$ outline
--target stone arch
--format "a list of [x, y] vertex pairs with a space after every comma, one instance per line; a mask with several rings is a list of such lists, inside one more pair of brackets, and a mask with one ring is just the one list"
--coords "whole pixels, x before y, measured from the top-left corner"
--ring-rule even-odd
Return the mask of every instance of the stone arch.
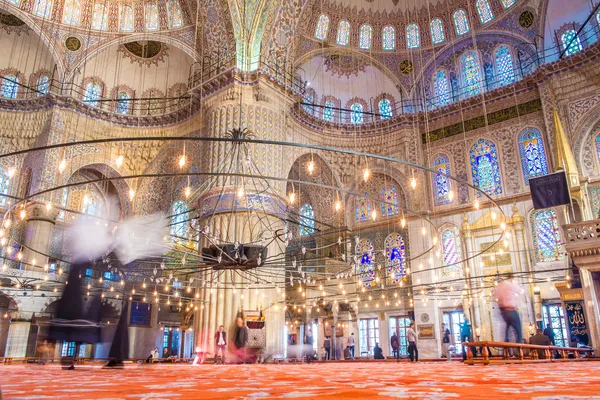
[[596, 176], [600, 174], [600, 163], [598, 157], [594, 140], [595, 140], [596, 133], [600, 133], [600, 102], [596, 96], [586, 101], [590, 104], [594, 104], [580, 117], [571, 130], [575, 135], [573, 142], [573, 152], [577, 162], [580, 167], [580, 173], [589, 176]]

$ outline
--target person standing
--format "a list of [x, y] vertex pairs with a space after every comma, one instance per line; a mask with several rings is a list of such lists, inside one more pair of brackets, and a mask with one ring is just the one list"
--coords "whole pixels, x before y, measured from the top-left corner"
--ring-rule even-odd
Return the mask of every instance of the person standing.
[[415, 325], [412, 321], [407, 331], [408, 348], [409, 356], [411, 362], [418, 362], [417, 335], [415, 329]]
[[399, 348], [399, 342], [397, 334], [396, 335], [395, 331], [391, 338], [391, 343], [392, 353], [398, 362], [400, 353]]
[[521, 322], [517, 308], [518, 298], [523, 292], [519, 286], [512, 282], [513, 277], [513, 273], [507, 273], [505, 279], [499, 283], [496, 289], [496, 296], [502, 317], [506, 324], [505, 341], [509, 343], [509, 332], [511, 327], [515, 330], [516, 338], [516, 343], [521, 343], [522, 339]]
[[451, 331], [446, 327], [445, 323], [441, 323], [442, 337], [442, 356], [445, 356], [447, 359], [447, 361], [451, 361], [451, 356], [449, 350], [450, 346], [452, 343], [452, 338]]
[[349, 349], [351, 359], [354, 360], [355, 358], [355, 340], [354, 333], [350, 333], [352, 334], [348, 337], [348, 351]]
[[[472, 328], [469, 319], [465, 318], [463, 323], [459, 324], [460, 328], [460, 332], [461, 342], [471, 342], [472, 332]], [[467, 348], [463, 344], [462, 348], [463, 358], [464, 362], [467, 358]], [[476, 356], [476, 348], [472, 345], [471, 350], [474, 358]]]
[[330, 360], [331, 356], [331, 340], [329, 336], [326, 336], [325, 340], [324, 341], [323, 348], [325, 349], [326, 355], [326, 360]]
[[217, 364], [219, 352], [221, 353], [221, 364], [225, 364], [225, 351], [227, 343], [226, 332], [224, 332], [224, 326], [220, 325], [218, 330], [215, 334], [215, 350], [214, 363]]
[[245, 355], [245, 348], [248, 338], [248, 331], [242, 319], [238, 317], [236, 322], [236, 326], [234, 334], [234, 344], [236, 351], [237, 364], [241, 364], [244, 363], [246, 358]]

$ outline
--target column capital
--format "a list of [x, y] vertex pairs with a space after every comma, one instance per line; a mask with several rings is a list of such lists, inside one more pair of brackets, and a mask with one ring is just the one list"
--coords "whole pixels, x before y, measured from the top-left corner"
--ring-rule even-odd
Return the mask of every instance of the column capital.
[[25, 219], [28, 221], [44, 221], [49, 222], [54, 224], [60, 212], [57, 208], [47, 205], [51, 203], [31, 202], [25, 206], [26, 215]]

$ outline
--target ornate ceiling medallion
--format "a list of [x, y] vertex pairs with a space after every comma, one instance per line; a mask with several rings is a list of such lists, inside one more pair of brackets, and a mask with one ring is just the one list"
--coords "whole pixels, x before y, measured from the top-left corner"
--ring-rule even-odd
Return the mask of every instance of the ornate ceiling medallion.
[[65, 45], [68, 50], [73, 52], [78, 51], [81, 47], [81, 42], [77, 37], [71, 36], [65, 40]]
[[520, 15], [519, 20], [519, 24], [524, 28], [529, 28], [533, 25], [534, 21], [534, 16], [532, 12], [528, 10], [526, 10]]
[[144, 65], [158, 64], [158, 62], [163, 62], [165, 57], [168, 56], [168, 47], [163, 43], [155, 41], [137, 41], [133, 42], [130, 42], [123, 45], [119, 46], [119, 52], [121, 52], [124, 58], [130, 58], [132, 63], [137, 61], [140, 65]]
[[358, 76], [360, 72], [365, 72], [366, 66], [368, 65], [363, 59], [351, 56], [352, 55], [332, 54], [333, 55], [326, 56], [324, 61], [325, 69], [333, 75], [337, 75], [340, 77], [346, 76], [344, 77], [350, 78], [351, 75]]

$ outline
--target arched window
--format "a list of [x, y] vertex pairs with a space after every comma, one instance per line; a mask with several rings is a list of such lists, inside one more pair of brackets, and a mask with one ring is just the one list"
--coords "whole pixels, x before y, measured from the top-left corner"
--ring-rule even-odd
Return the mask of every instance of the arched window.
[[84, 194], [82, 201], [82, 207], [81, 212], [88, 215], [95, 216], [101, 216], [102, 208], [102, 203], [100, 195], [94, 190], [92, 190]]
[[175, 28], [183, 26], [183, 19], [181, 6], [178, 0], [169, 0], [167, 3], [167, 7], [169, 18], [169, 25], [171, 28]]
[[108, 28], [108, 10], [104, 3], [96, 3], [94, 7], [92, 22], [92, 29], [105, 30]]
[[18, 95], [19, 84], [19, 80], [17, 76], [13, 74], [5, 75], [2, 81], [1, 93], [3, 98], [15, 99]]
[[129, 114], [130, 112], [130, 96], [128, 92], [124, 91], [120, 91], [117, 96], [117, 100], [115, 112], [121, 114]]
[[171, 234], [175, 242], [181, 243], [185, 243], [187, 240], [187, 227], [189, 216], [189, 209], [186, 203], [182, 201], [178, 201], [173, 204], [172, 208], [171, 223]]
[[323, 114], [323, 119], [327, 121], [334, 121], [334, 112], [335, 104], [331, 101], [329, 100], [325, 101], [325, 102]]
[[524, 177], [525, 185], [529, 185], [529, 179], [532, 178], [549, 174], [543, 139], [539, 130], [532, 128], [528, 128], [521, 133], [518, 139], [521, 162]]
[[396, 186], [391, 185], [384, 187], [381, 191], [381, 200], [382, 198], [381, 210], [382, 216], [393, 216], [398, 214], [399, 210], [398, 196]]
[[57, 218], [61, 219], [64, 219], [65, 215], [65, 211], [63, 210], [67, 209], [69, 194], [69, 188], [63, 188], [62, 192], [61, 201], [60, 203], [61, 209], [57, 217]]
[[432, 44], [437, 44], [445, 42], [445, 38], [442, 19], [436, 18], [430, 22], [430, 27]]
[[536, 211], [531, 214], [531, 223], [532, 235], [537, 262], [549, 262], [562, 260], [564, 256], [560, 248], [561, 241], [557, 215], [553, 209], [545, 209]]
[[382, 46], [383, 50], [394, 50], [395, 48], [395, 28], [392, 26], [385, 26], [382, 31]]
[[378, 105], [380, 117], [382, 119], [388, 119], [392, 118], [392, 112], [391, 103], [389, 99], [384, 99], [380, 100]]
[[480, 139], [477, 143], [473, 145], [470, 151], [470, 160], [473, 184], [479, 190], [475, 196], [482, 197], [481, 191], [489, 195], [493, 195], [502, 194], [502, 187], [500, 170], [496, 145], [491, 141], [484, 139]]
[[315, 217], [313, 208], [310, 204], [306, 204], [301, 207], [299, 214], [300, 216], [300, 236], [305, 236], [313, 234], [315, 230]]
[[440, 154], [433, 161], [433, 168], [437, 173], [433, 181], [433, 185], [434, 203], [437, 205], [443, 205], [451, 203], [450, 197], [451, 183], [449, 176], [451, 172], [449, 159], [446, 155]]
[[314, 100], [315, 92], [312, 90], [306, 90], [305, 94], [304, 95], [303, 102], [307, 104], [303, 104], [303, 107], [306, 112], [312, 115], [314, 112], [314, 107], [311, 105], [314, 104], [315, 98]]
[[516, 0], [501, 0], [501, 2], [504, 8], [506, 9], [510, 7], [516, 3]]
[[129, 31], [133, 31], [134, 23], [134, 19], [133, 10], [132, 6], [128, 5], [122, 5], [120, 11], [120, 30], [128, 32]]
[[145, 7], [145, 21], [146, 29], [150, 31], [157, 30], [159, 29], [159, 24], [158, 9], [156, 4], [152, 3], [147, 3]]
[[567, 30], [562, 34], [561, 38], [563, 46], [563, 49], [566, 49], [565, 54], [567, 56], [578, 52], [583, 50], [583, 48], [580, 39], [577, 35], [576, 30]]
[[404, 239], [399, 233], [392, 233], [386, 237], [384, 244], [386, 260], [386, 267], [388, 275], [388, 284], [398, 284], [402, 279], [406, 277], [406, 252]]
[[457, 35], [461, 36], [469, 32], [470, 31], [468, 19], [465, 11], [461, 9], [458, 9], [453, 15], [454, 22]]
[[330, 20], [328, 16], [324, 14], [323, 14], [321, 15], [320, 15], [318, 20], [317, 25], [315, 32], [315, 38], [319, 40], [325, 40], [327, 37], [329, 26]]
[[98, 106], [100, 98], [102, 93], [101, 86], [97, 83], [93, 82], [89, 82], [86, 86], [85, 90], [84, 95], [83, 101], [90, 105], [95, 107]]
[[361, 26], [360, 31], [360, 41], [359, 45], [361, 49], [369, 49], [371, 48], [372, 40], [372, 29], [370, 25], [366, 24], [365, 24]]
[[350, 23], [349, 22], [345, 20], [341, 20], [338, 25], [337, 37], [336, 41], [338, 45], [348, 45], [349, 43], [350, 27]]
[[480, 64], [477, 55], [474, 51], [467, 51], [461, 58], [461, 71], [464, 97], [470, 97], [482, 93], [482, 78]]
[[515, 74], [513, 66], [512, 56], [510, 50], [507, 45], [503, 45], [498, 47], [495, 54], [495, 61], [498, 79], [498, 85], [502, 86], [513, 83], [515, 80]]
[[42, 75], [38, 77], [36, 84], [37, 96], [42, 96], [47, 94], [49, 90], [50, 85], [50, 81], [48, 76], [46, 75]]
[[418, 25], [414, 24], [411, 24], [407, 26], [406, 30], [406, 34], [407, 48], [411, 49], [412, 48], [419, 48], [420, 46], [420, 42], [419, 29]]
[[71, 25], [75, 25], [75, 26], [80, 24], [81, 14], [81, 0], [65, 0], [63, 11], [63, 23]]
[[460, 262], [462, 259], [462, 252], [459, 237], [459, 231], [456, 225], [443, 230], [441, 233], [441, 242], [443, 258], [443, 265], [444, 267], [442, 271], [443, 275], [448, 276], [457, 274], [461, 272]]
[[356, 245], [355, 250], [355, 255], [359, 260], [357, 268], [357, 273], [364, 287], [370, 287], [375, 285], [375, 253], [373, 243], [366, 239], [360, 239]]
[[446, 70], [444, 69], [439, 69], [434, 76], [434, 97], [435, 95], [434, 103], [438, 106], [444, 106], [450, 104], [450, 88]]
[[368, 193], [364, 193], [364, 196], [356, 196], [356, 222], [363, 222], [369, 220], [371, 217], [371, 204]]
[[7, 198], [10, 180], [10, 179], [7, 173], [1, 168], [0, 169], [0, 206], [5, 206], [7, 202]]
[[36, 0], [34, 7], [34, 14], [40, 16], [44, 18], [48, 18], [51, 16], [52, 4], [52, 0]]
[[481, 23], [484, 24], [493, 20], [494, 16], [489, 3], [488, 0], [477, 0], [476, 3], [476, 7]]
[[354, 124], [359, 124], [363, 123], [363, 108], [362, 104], [358, 103], [355, 103], [351, 105], [351, 123]]

